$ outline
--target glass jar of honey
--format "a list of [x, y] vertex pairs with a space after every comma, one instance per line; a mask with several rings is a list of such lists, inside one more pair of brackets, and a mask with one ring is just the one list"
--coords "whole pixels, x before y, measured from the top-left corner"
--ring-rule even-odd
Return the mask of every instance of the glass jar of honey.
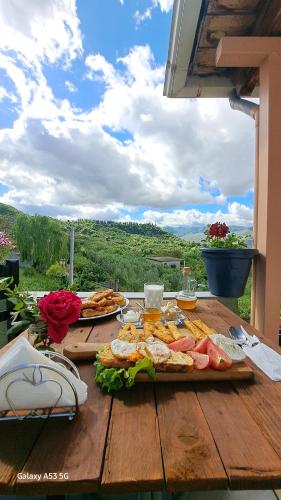
[[180, 292], [179, 293], [176, 297], [176, 302], [178, 307], [182, 310], [193, 310], [196, 308], [197, 298], [195, 294], [191, 296], [185, 295]]
[[157, 308], [153, 307], [146, 307], [142, 312], [141, 314], [141, 318], [143, 322], [153, 322], [160, 321], [161, 317], [161, 310]]

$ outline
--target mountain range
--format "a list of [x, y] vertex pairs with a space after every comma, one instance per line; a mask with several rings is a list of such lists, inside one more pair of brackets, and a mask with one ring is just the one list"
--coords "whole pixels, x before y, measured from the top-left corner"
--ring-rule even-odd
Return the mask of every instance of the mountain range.
[[[192, 226], [188, 225], [184, 226], [167, 226], [163, 229], [187, 241], [191, 241], [198, 242], [202, 241], [205, 237], [204, 232], [207, 226], [201, 225], [196, 225]], [[241, 236], [249, 236], [250, 240], [252, 237], [252, 233], [253, 229], [251, 226], [247, 227], [237, 225], [235, 226], [231, 226], [231, 231]]]

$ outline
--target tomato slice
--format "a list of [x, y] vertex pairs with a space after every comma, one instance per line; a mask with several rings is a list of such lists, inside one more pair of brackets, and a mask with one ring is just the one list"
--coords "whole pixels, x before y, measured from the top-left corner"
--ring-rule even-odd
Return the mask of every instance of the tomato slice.
[[183, 338], [182, 338], [169, 344], [168, 345], [169, 349], [171, 349], [175, 351], [184, 352], [189, 351], [187, 350], [192, 350], [195, 344], [195, 340], [194, 337], [190, 336], [188, 336]]
[[210, 338], [206, 337], [204, 338], [198, 342], [193, 350], [194, 351], [199, 353], [206, 354], [207, 352], [207, 348], [209, 341], [209, 339]]
[[198, 352], [191, 351], [187, 351], [187, 354], [193, 358], [194, 362], [194, 367], [197, 369], [201, 370], [207, 368], [209, 365], [209, 357], [207, 354], [203, 354]]
[[209, 366], [217, 370], [225, 370], [229, 368], [232, 364], [232, 362], [231, 358], [227, 355], [223, 349], [216, 345], [209, 339], [209, 342], [207, 348], [207, 353], [209, 356]]

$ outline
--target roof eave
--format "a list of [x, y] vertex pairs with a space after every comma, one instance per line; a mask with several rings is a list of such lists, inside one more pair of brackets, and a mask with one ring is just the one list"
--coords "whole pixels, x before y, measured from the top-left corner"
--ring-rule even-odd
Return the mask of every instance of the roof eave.
[[167, 64], [166, 68], [163, 94], [168, 97], [186, 97], [181, 95], [183, 89], [185, 89], [186, 77], [192, 52], [193, 44], [196, 32], [197, 24], [201, 8], [202, 0], [175, 0], [174, 4], [170, 38]]
[[[175, 0], [173, 9], [168, 56], [166, 67], [164, 85], [163, 95], [172, 98], [220, 97], [218, 98], [228, 97], [234, 86], [233, 81], [226, 76], [220, 75], [206, 75], [202, 76], [194, 75], [188, 75], [188, 71], [192, 53], [198, 23], [202, 4], [202, 0]], [[252, 94], [252, 98], [258, 96], [258, 87]]]

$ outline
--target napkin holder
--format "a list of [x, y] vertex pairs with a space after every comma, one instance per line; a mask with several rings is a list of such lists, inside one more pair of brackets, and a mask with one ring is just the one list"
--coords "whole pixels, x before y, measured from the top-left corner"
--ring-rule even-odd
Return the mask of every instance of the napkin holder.
[[[18, 373], [19, 377], [12, 380], [6, 389], [5, 396], [10, 410], [6, 411], [0, 412], [0, 421], [7, 421], [16, 420], [20, 421], [28, 419], [67, 418], [72, 421], [78, 412], [78, 396], [76, 388], [64, 373], [58, 369], [47, 365], [35, 363], [28, 363], [15, 366], [3, 373], [0, 377], [0, 384], [10, 375], [14, 373]], [[9, 397], [9, 387], [15, 383], [21, 381], [29, 383], [35, 387], [42, 385], [47, 382], [53, 382], [57, 384], [60, 390], [59, 395], [55, 403], [51, 407], [28, 410], [15, 410], [13, 403]], [[46, 357], [55, 361], [60, 365], [73, 372], [78, 379], [80, 379], [79, 373], [75, 365], [67, 358], [61, 354], [53, 351], [39, 351]], [[74, 406], [60, 408], [59, 403], [63, 393], [63, 381], [68, 383], [73, 393], [74, 399]], [[32, 378], [27, 377], [24, 371], [26, 368], [33, 369]], [[61, 380], [54, 381], [52, 377], [53, 372], [57, 374]], [[35, 376], [37, 371], [37, 377]]]

